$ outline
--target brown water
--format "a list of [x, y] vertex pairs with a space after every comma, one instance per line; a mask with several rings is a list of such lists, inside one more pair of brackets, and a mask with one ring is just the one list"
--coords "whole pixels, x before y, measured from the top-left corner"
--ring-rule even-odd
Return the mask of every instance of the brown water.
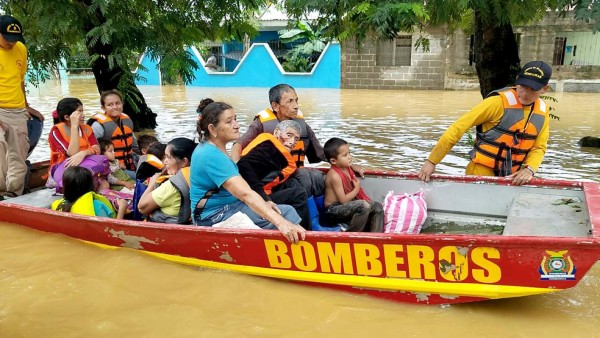
[[[200, 270], [163, 261], [129, 250], [102, 250], [59, 235], [42, 233], [3, 223], [0, 227], [0, 337], [130, 337], [219, 337], [223, 336], [360, 337], [384, 336], [439, 337], [600, 337], [600, 263], [575, 288], [554, 294], [442, 307], [401, 304], [290, 283], [220, 271]], [[365, 166], [402, 170], [417, 170], [439, 136], [452, 121], [480, 100], [478, 92], [331, 90], [299, 90], [301, 108], [322, 142], [333, 136], [343, 137], [350, 141], [356, 161]], [[580, 149], [575, 142], [583, 136], [596, 134], [600, 128], [599, 95], [557, 93], [556, 113], [562, 119], [551, 122], [552, 133], [548, 154], [538, 174], [543, 177], [600, 180], [600, 149]], [[177, 136], [194, 137], [195, 106], [201, 98], [210, 97], [231, 103], [238, 113], [238, 120], [246, 127], [255, 112], [266, 106], [267, 89], [216, 89], [173, 87], [143, 87], [142, 91], [159, 118], [158, 136], [163, 142]], [[80, 79], [61, 84], [53, 83], [29, 90], [29, 102], [47, 115], [63, 96], [77, 96], [84, 102], [87, 113], [99, 110], [98, 95], [92, 81]], [[443, 173], [462, 173], [468, 149], [465, 143], [456, 146], [437, 169]], [[43, 141], [33, 155], [33, 160], [48, 158], [47, 142]], [[47, 138], [48, 123], [43, 138]]]

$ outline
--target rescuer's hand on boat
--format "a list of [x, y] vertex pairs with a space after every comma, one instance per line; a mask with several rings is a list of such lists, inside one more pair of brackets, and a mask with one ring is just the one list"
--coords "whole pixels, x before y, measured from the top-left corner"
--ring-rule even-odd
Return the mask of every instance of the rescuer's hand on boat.
[[44, 117], [38, 110], [27, 105], [26, 108], [27, 113], [32, 117], [34, 117], [40, 120], [40, 121], [44, 121], [45, 118]]
[[362, 178], [364, 178], [365, 169], [360, 166], [356, 165], [351, 165], [351, 168], [354, 173]]
[[534, 171], [529, 166], [526, 166], [511, 175], [507, 176], [507, 178], [512, 179], [512, 184], [517, 185], [521, 185], [530, 183], [533, 178], [534, 175]]
[[422, 167], [418, 173], [418, 177], [422, 180], [426, 182], [430, 181], [431, 177], [435, 170], [435, 164], [429, 160], [426, 160]]

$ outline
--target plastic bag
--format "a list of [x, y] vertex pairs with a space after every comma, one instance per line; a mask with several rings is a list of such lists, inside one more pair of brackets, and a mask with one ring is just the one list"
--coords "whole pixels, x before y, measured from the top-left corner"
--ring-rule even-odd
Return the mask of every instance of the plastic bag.
[[410, 234], [418, 234], [421, 230], [422, 226], [427, 218], [427, 205], [424, 196], [424, 192], [420, 191], [412, 194], [395, 194], [391, 190], [386, 196], [383, 203], [384, 215], [384, 231], [387, 233]]

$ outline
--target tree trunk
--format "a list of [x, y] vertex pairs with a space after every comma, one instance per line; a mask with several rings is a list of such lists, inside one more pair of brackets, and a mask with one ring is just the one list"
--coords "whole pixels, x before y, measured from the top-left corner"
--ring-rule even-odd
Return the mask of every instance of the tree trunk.
[[[99, 55], [92, 63], [92, 68], [99, 93], [109, 90], [123, 88], [122, 92], [123, 96], [123, 112], [131, 118], [134, 124], [134, 131], [139, 131], [145, 128], [153, 129], [157, 126], [156, 119], [156, 115], [148, 106], [142, 94], [135, 83], [129, 69], [123, 69], [114, 63], [112, 69], [109, 64], [108, 58], [114, 51], [113, 44], [104, 44], [99, 40], [91, 46], [88, 40], [86, 43], [87, 49], [90, 56]], [[100, 25], [106, 22], [106, 17], [97, 9], [92, 18], [87, 23], [85, 28], [87, 32]], [[85, 5], [90, 6], [89, 1], [84, 1]]]
[[520, 62], [516, 40], [510, 23], [507, 24], [497, 25], [493, 22], [486, 23], [481, 14], [475, 11], [475, 25], [474, 48], [476, 67], [480, 85], [480, 93], [484, 98], [493, 90], [513, 85], [520, 70]]
[[[142, 94], [135, 84], [131, 75], [125, 74], [123, 69], [115, 65], [111, 70], [108, 61], [106, 57], [98, 57], [92, 64], [92, 70], [94, 74], [96, 83], [99, 93], [109, 90], [118, 88], [121, 81], [125, 82], [124, 88], [128, 88], [123, 93], [123, 112], [130, 116], [134, 124], [134, 130], [139, 131], [146, 128], [153, 129], [157, 126], [156, 119], [156, 115], [148, 106]], [[103, 45], [101, 46], [88, 47], [88, 51], [92, 56], [99, 49], [112, 49], [111, 45]], [[98, 54], [102, 55], [109, 55], [108, 54]]]

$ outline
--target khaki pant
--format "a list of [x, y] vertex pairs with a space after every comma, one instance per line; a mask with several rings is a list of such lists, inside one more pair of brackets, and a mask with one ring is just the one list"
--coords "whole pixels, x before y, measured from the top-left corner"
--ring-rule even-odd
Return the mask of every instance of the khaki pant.
[[4, 109], [0, 108], [0, 194], [7, 192], [18, 195], [22, 195], [25, 184], [25, 179], [27, 172], [26, 160], [29, 148], [27, 124], [28, 116], [25, 109]]

